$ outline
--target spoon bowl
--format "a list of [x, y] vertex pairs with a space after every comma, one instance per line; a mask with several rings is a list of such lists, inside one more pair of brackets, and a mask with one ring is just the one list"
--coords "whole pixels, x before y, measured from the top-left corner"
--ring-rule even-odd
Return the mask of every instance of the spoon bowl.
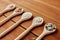
[[43, 24], [43, 18], [41, 17], [35, 17], [33, 20], [32, 25], [37, 26]]
[[32, 17], [32, 13], [30, 12], [26, 12], [22, 15], [21, 19], [22, 21], [25, 20], [30, 19]]
[[10, 11], [11, 10], [15, 8], [16, 8], [15, 4], [9, 4], [6, 8], [6, 10]]
[[24, 8], [16, 8], [13, 13], [12, 15], [16, 16], [17, 15], [22, 14], [24, 10], [22, 9]]
[[46, 25], [45, 23], [44, 29], [48, 35], [49, 34], [52, 33], [56, 31], [56, 27], [55, 24], [51, 23], [47, 23]]

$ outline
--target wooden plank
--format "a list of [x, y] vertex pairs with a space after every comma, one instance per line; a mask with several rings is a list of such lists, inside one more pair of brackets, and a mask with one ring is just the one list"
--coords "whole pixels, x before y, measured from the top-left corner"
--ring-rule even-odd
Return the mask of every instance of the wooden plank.
[[40, 0], [50, 4], [54, 6], [56, 6], [60, 8], [60, 3], [59, 5], [60, 1], [60, 0]]

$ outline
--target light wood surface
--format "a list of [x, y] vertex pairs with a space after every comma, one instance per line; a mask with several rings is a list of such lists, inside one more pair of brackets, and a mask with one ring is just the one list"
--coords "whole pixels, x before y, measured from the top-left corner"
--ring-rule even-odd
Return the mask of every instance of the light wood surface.
[[[50, 22], [54, 23], [57, 27], [57, 31], [55, 33], [48, 35], [43, 38], [43, 40], [60, 40], [60, 0], [0, 0], [0, 11], [2, 11], [8, 4], [13, 3], [18, 7], [22, 7], [25, 11], [28, 11], [33, 13], [33, 17], [40, 16], [44, 18], [44, 23], [42, 26], [39, 26], [33, 29], [33, 31], [32, 29], [30, 33], [25, 36], [22, 40], [32, 40], [36, 38], [38, 37], [36, 36], [38, 36], [42, 33], [44, 26], [44, 24], [49, 23]], [[21, 25], [17, 26], [17, 28], [16, 28], [7, 34], [7, 35], [0, 39], [1, 40], [14, 40], [17, 36], [23, 32], [25, 32], [23, 31], [27, 29], [25, 28], [27, 28], [31, 25], [32, 21], [32, 19], [28, 21], [22, 23]], [[21, 15], [20, 15], [18, 16], [17, 16], [13, 18], [6, 23], [0, 27], [0, 33], [1, 33], [5, 30], [16, 22], [20, 19]], [[4, 14], [4, 15], [0, 17], [0, 21], [1, 21], [10, 15], [11, 15], [13, 11], [9, 12], [8, 12]]]

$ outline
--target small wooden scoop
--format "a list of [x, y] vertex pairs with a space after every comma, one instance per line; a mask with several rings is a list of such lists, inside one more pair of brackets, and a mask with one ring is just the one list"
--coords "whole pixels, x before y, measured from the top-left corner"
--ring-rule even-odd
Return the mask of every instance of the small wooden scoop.
[[0, 12], [0, 16], [6, 12], [10, 11], [16, 8], [15, 4], [9, 4], [4, 10]]
[[28, 28], [26, 29], [28, 30], [26, 30], [15, 39], [15, 40], [19, 40], [25, 36], [30, 30], [39, 25], [42, 25], [43, 21], [43, 18], [39, 17], [37, 17], [33, 19], [32, 25]]
[[51, 23], [47, 23], [44, 27], [44, 31], [42, 33], [36, 40], [40, 40], [46, 35], [52, 33], [56, 31], [56, 26], [55, 25]]
[[0, 22], [0, 26], [7, 22], [9, 20], [13, 17], [23, 13], [23, 9], [21, 8], [16, 8], [12, 14]]
[[28, 12], [26, 12], [22, 15], [21, 19], [14, 24], [10, 27], [0, 34], [0, 39], [2, 37], [9, 32], [16, 27], [22, 22], [31, 18], [32, 17], [32, 13]]

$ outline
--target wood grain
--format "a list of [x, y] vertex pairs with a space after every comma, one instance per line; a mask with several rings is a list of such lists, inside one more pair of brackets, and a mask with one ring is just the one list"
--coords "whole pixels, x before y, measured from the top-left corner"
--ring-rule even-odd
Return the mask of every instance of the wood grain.
[[[35, 38], [41, 34], [43, 30], [44, 26], [45, 23], [49, 23], [50, 22], [54, 23], [57, 27], [57, 32], [56, 32], [53, 34], [47, 36], [42, 39], [47, 40], [60, 40], [60, 35], [59, 37], [60, 33], [60, 27], [59, 29], [60, 25], [60, 0], [5, 0], [7, 1], [1, 0], [0, 3], [0, 7], [1, 11], [0, 9], [1, 12], [6, 6], [7, 5], [11, 3], [14, 3], [17, 7], [21, 7], [26, 11], [32, 12], [33, 16], [33, 17], [40, 16], [44, 18], [44, 24], [41, 26], [39, 26], [35, 28], [32, 30], [31, 31], [29, 34], [30, 35], [25, 36], [22, 40], [32, 40], [30, 39]], [[11, 32], [2, 38], [1, 40], [13, 40], [15, 38], [27, 28], [31, 25], [32, 21], [32, 18], [31, 20], [24, 22]], [[12, 25], [20, 19], [21, 15], [20, 15], [18, 16], [17, 16], [8, 21], [7, 23], [2, 26], [1, 25], [0, 32], [0, 33], [5, 30], [6, 30], [6, 28], [10, 27]], [[8, 12], [4, 14], [4, 15], [0, 17], [0, 21], [1, 21], [10, 15], [12, 15], [10, 14], [14, 12], [12, 11], [10, 12]], [[28, 23], [30, 24], [27, 24]], [[22, 27], [21, 28], [21, 26], [22, 26]], [[20, 32], [20, 30], [21, 30], [21, 31]]]

